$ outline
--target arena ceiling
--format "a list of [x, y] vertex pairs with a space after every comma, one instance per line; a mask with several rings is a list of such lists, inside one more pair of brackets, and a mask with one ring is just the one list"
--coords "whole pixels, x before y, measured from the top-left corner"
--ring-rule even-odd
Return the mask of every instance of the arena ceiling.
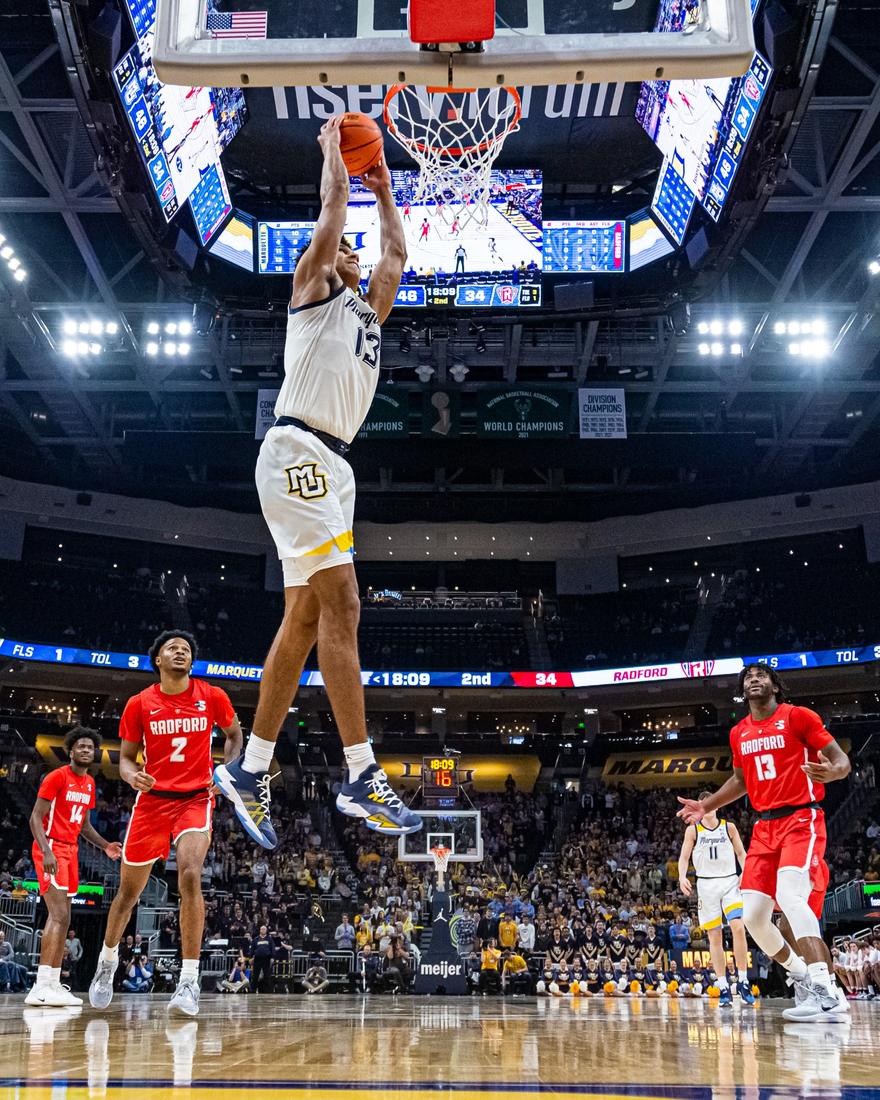
[[[450, 314], [388, 322], [381, 382], [396, 387], [416, 414], [425, 393], [440, 385], [460, 394], [464, 435], [457, 439], [367, 440], [355, 450], [362, 518], [384, 521], [407, 518], [575, 519], [854, 481], [880, 476], [880, 451], [875, 442], [880, 409], [880, 279], [867, 271], [880, 246], [880, 0], [801, 7], [806, 32], [796, 80], [803, 93], [776, 107], [792, 123], [779, 138], [779, 155], [756, 156], [723, 240], [711, 248], [686, 285], [693, 315], [687, 331], [668, 291], [687, 264], [683, 259], [656, 266], [637, 298], [614, 301], [583, 317], [546, 312], [495, 319]], [[248, 510], [257, 508], [252, 482], [257, 391], [277, 385], [282, 336], [279, 292], [236, 286], [227, 269], [204, 271], [201, 286], [168, 260], [167, 241], [144, 233], [148, 213], [117, 163], [97, 155], [90, 128], [107, 122], [107, 105], [88, 100], [64, 28], [70, 6], [60, 0], [8, 0], [0, 14], [0, 229], [29, 273], [22, 284], [0, 273], [0, 473], [18, 478]], [[628, 440], [489, 440], [466, 434], [476, 391], [513, 383], [573, 388], [577, 383], [625, 388], [629, 426]], [[148, 320], [180, 319], [212, 280], [221, 306], [213, 332], [194, 339], [187, 361], [161, 365], [144, 355], [142, 333]], [[70, 316], [100, 316], [120, 323], [118, 339], [93, 362], [74, 366], [56, 350], [63, 319]], [[284, 184], [269, 171], [247, 180], [248, 156], [265, 166], [266, 115], [255, 100], [254, 117], [234, 144], [236, 187], [281, 201]], [[612, 183], [600, 171], [602, 145], [594, 133], [595, 167], [580, 159], [572, 179], [554, 162], [549, 202], [612, 201]], [[788, 338], [773, 335], [778, 321], [824, 319], [834, 354], [819, 364], [788, 354]], [[741, 320], [743, 354], [734, 358], [701, 355], [699, 324], [718, 318]], [[629, 194], [646, 202], [656, 172], [642, 146], [633, 142]], [[308, 159], [293, 185], [297, 202], [315, 202]], [[454, 364], [468, 368], [463, 383], [449, 376]], [[426, 385], [414, 373], [420, 365], [435, 371]]]

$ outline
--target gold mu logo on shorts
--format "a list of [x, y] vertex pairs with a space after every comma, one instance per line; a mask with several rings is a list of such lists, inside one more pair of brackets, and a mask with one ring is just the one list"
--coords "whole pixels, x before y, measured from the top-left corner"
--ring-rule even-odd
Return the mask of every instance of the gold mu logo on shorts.
[[319, 470], [316, 463], [310, 462], [284, 469], [288, 479], [288, 495], [298, 495], [304, 499], [320, 499], [328, 494], [328, 484], [327, 475]]

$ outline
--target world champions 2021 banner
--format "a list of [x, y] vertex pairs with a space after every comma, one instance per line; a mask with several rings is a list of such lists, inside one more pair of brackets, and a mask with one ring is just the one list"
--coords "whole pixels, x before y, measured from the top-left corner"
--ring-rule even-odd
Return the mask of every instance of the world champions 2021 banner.
[[[361, 670], [362, 682], [366, 688], [546, 688], [550, 689], [611, 686], [619, 684], [658, 683], [692, 679], [708, 679], [735, 676], [749, 663], [763, 662], [780, 671], [807, 668], [842, 667], [880, 661], [879, 644], [793, 653], [763, 654], [696, 661], [580, 671], [501, 671], [459, 670], [451, 671]], [[22, 661], [154, 673], [147, 655], [104, 651], [0, 639], [0, 657]], [[197, 660], [193, 667], [193, 675], [210, 679], [259, 682], [262, 676], [262, 666], [227, 660]], [[319, 670], [302, 672], [299, 686], [324, 686]]]

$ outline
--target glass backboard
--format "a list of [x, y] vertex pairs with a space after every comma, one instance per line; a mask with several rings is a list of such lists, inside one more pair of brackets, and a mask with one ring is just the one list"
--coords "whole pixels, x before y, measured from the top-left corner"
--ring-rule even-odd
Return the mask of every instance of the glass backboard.
[[480, 862], [483, 857], [483, 846], [481, 828], [481, 813], [476, 810], [447, 810], [433, 811], [418, 809], [425, 826], [417, 833], [400, 836], [398, 840], [398, 860], [405, 862], [432, 862], [431, 848], [441, 846], [451, 849], [450, 862]]
[[[517, 86], [732, 76], [745, 74], [755, 52], [750, 0], [613, 0], [575, 4], [567, 0], [496, 0], [496, 33], [479, 53], [421, 49], [408, 39], [406, 0], [338, 0], [334, 5], [305, 0], [158, 0], [154, 65], [162, 81], [173, 84], [248, 87], [387, 85], [399, 83], [441, 87], [456, 84], [472, 87]], [[263, 26], [246, 16], [265, 12], [267, 17]]]

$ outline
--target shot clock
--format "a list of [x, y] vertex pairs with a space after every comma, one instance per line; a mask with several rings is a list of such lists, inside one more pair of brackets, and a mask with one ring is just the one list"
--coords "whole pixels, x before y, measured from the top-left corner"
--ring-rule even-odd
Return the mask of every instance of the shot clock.
[[422, 793], [424, 798], [456, 799], [459, 794], [459, 783], [458, 762], [454, 757], [431, 756], [424, 756], [422, 764]]

